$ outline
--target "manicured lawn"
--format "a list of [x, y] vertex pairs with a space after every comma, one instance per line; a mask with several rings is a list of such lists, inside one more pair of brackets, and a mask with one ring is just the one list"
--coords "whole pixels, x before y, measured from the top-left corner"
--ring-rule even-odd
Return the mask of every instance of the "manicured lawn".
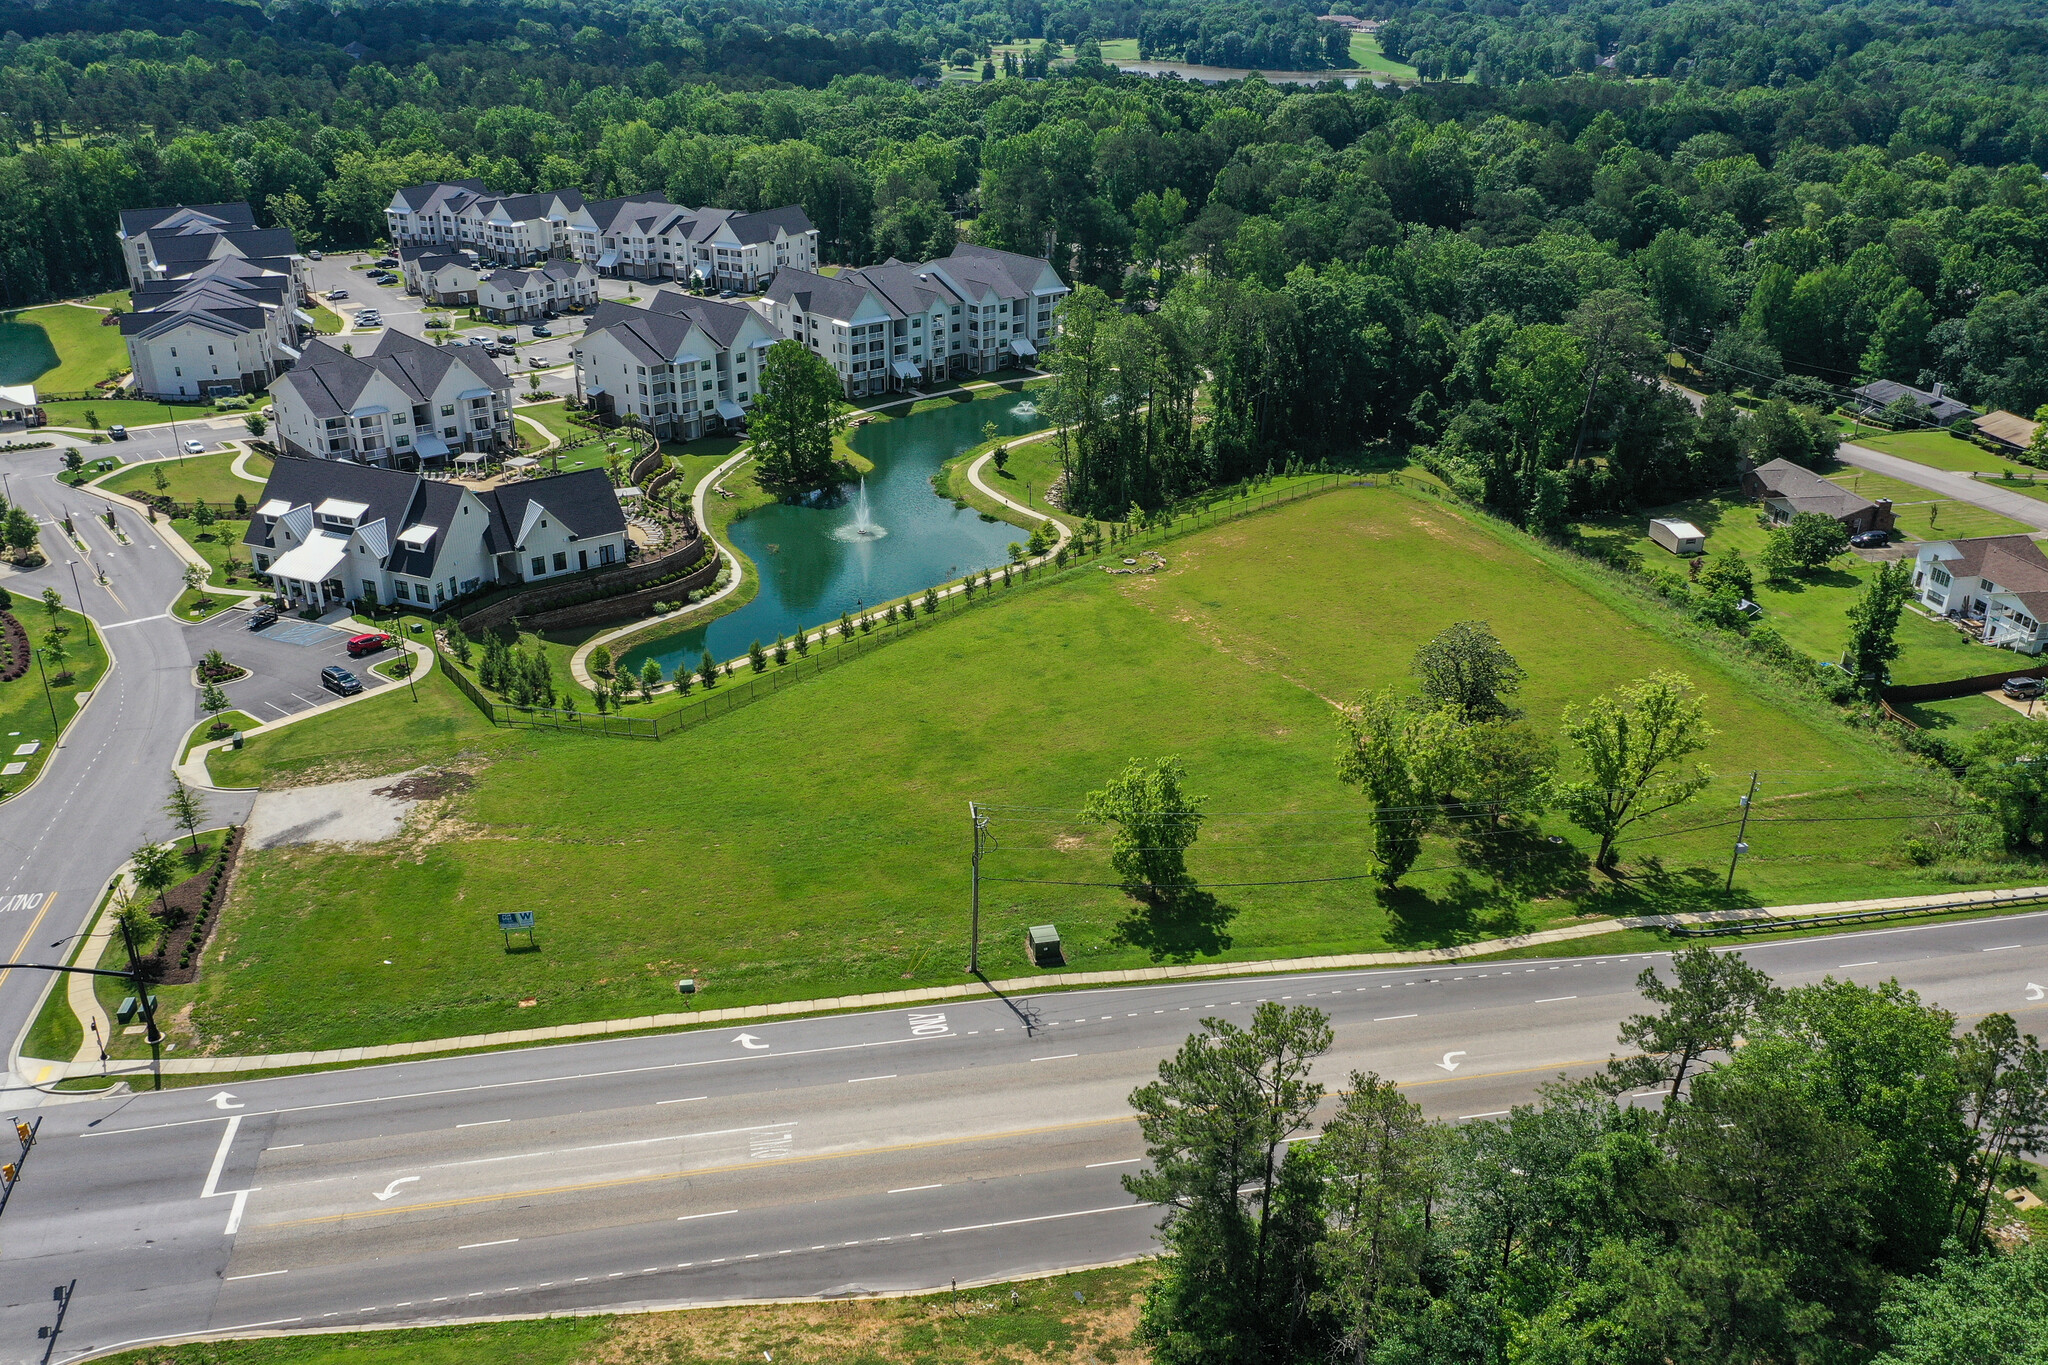
[[103, 449], [98, 451], [81, 451], [82, 466], [77, 470], [64, 470], [57, 476], [60, 482], [73, 486], [91, 482], [119, 468], [122, 462], [118, 455], [107, 454]]
[[[1045, 809], [998, 819], [999, 855], [984, 863], [984, 940], [993, 975], [1021, 973], [1023, 928], [1054, 921], [1080, 971], [1222, 956], [1241, 959], [1424, 946], [1553, 922], [1583, 910], [1715, 905], [1731, 830], [1719, 828], [1753, 768], [1765, 775], [1735, 901], [1789, 903], [1898, 891], [1907, 876], [1894, 850], [1907, 822], [1829, 823], [1829, 815], [1925, 814], [1932, 780], [1817, 708], [1674, 640], [1664, 608], [1614, 595], [1605, 580], [1437, 505], [1387, 489], [1344, 490], [1164, 543], [1168, 572], [1124, 578], [1085, 570], [948, 620], [659, 745], [489, 728], [443, 678], [266, 735], [211, 765], [216, 780], [235, 786], [457, 765], [477, 784], [452, 802], [453, 823], [400, 850], [286, 849], [255, 854], [193, 1005], [199, 1046], [232, 1053], [350, 1045], [639, 1014], [674, 1008], [673, 979], [695, 975], [718, 1006], [955, 982], [965, 955], [963, 812], [969, 799]], [[1433, 837], [1408, 885], [1382, 898], [1366, 878], [1364, 803], [1333, 776], [1334, 703], [1383, 684], [1407, 687], [1409, 654], [1450, 620], [1483, 613], [1530, 671], [1522, 701], [1535, 723], [1553, 727], [1564, 704], [1665, 668], [1692, 676], [1720, 733], [1706, 757], [1724, 776], [1708, 794], [1627, 849], [1639, 876], [1622, 887], [1546, 872], [1538, 900], [1494, 890]], [[1206, 882], [1236, 885], [1211, 915], [1147, 920], [1109, 881], [1103, 830], [1067, 813], [1127, 759], [1178, 753], [1216, 812], [1290, 812], [1214, 816], [1190, 863]], [[541, 911], [542, 951], [506, 956], [489, 917], [507, 907]], [[1584, 836], [1552, 818], [1543, 859], [1575, 864]]]
[[1135, 61], [1140, 59], [1139, 41], [1136, 37], [1102, 40], [1099, 45], [1103, 59], [1110, 62], [1119, 61]]
[[131, 399], [108, 399], [52, 401], [44, 404], [50, 426], [103, 430], [109, 426], [122, 425], [132, 428], [218, 415], [210, 405], [168, 405]]
[[56, 392], [80, 392], [128, 369], [128, 356], [117, 327], [102, 324], [103, 312], [71, 304], [59, 304], [0, 315], [0, 384], [34, 383], [41, 389]]
[[[248, 521], [225, 518], [218, 520], [209, 528], [201, 528], [191, 517], [173, 520], [171, 525], [214, 569], [208, 583], [215, 587], [255, 588], [259, 586], [247, 576], [251, 558], [242, 543], [248, 527]], [[230, 579], [227, 562], [231, 556], [243, 566], [234, 579]]]
[[325, 305], [316, 304], [310, 311], [317, 332], [326, 335], [338, 334], [342, 331], [344, 323], [342, 318]]
[[120, 289], [96, 295], [88, 301], [102, 308], [119, 308], [125, 310], [133, 308], [130, 290]]
[[1988, 487], [1996, 487], [2040, 500], [2048, 501], [2048, 474], [2018, 465], [1997, 477], [1981, 477], [1976, 481]]
[[190, 755], [192, 749], [203, 743], [211, 742], [214, 737], [209, 733], [216, 720], [224, 722], [234, 729], [246, 732], [255, 728], [261, 722], [242, 711], [231, 709], [220, 713], [215, 717], [202, 719], [190, 732], [181, 751], [181, 760]]
[[[1899, 712], [1924, 729], [1965, 732], [1980, 729], [1990, 725], [2023, 718], [2020, 714], [1997, 700], [1980, 694], [1951, 699], [1911, 704], [1895, 707]], [[2037, 708], [2047, 715], [2048, 708]]]
[[[1727, 497], [1694, 500], [1625, 517], [1604, 518], [1583, 528], [1588, 541], [1623, 541], [1640, 554], [1646, 567], [1685, 575], [1689, 565], [1650, 541], [1644, 532], [1651, 517], [1673, 516], [1689, 520], [1706, 532], [1709, 555], [1738, 549], [1750, 563], [1756, 579], [1756, 601], [1766, 609], [1766, 620], [1803, 652], [1821, 661], [1838, 661], [1848, 639], [1847, 612], [1875, 572], [1875, 566], [1855, 555], [1845, 555], [1826, 571], [1798, 579], [1783, 587], [1766, 583], [1759, 564], [1767, 533], [1757, 522], [1756, 504], [1741, 499]], [[1900, 683], [1930, 682], [1973, 675], [1998, 666], [1992, 653], [1967, 641], [1954, 629], [1909, 611], [1901, 617], [1898, 637], [1904, 650], [1893, 666], [1893, 679]]]
[[444, 1327], [157, 1346], [105, 1357], [110, 1365], [473, 1365], [484, 1360], [520, 1365], [687, 1365], [710, 1360], [798, 1361], [810, 1365], [976, 1365], [1029, 1360], [1044, 1365], [1074, 1365], [1136, 1358], [1135, 1328], [1140, 1300], [1158, 1270], [1154, 1262], [965, 1290], [956, 1302], [948, 1292], [915, 1298], [724, 1307], [645, 1315], [568, 1317]]
[[[0, 685], [0, 766], [25, 763], [22, 772], [0, 777], [0, 794], [16, 793], [34, 779], [53, 751], [60, 726], [67, 727], [78, 711], [79, 697], [93, 689], [106, 668], [106, 653], [96, 630], [89, 631], [85, 618], [70, 610], [61, 611], [56, 622], [66, 629], [61, 641], [66, 654], [63, 666], [73, 676], [60, 684], [58, 667], [46, 659], [41, 669], [33, 661], [24, 676]], [[15, 593], [10, 609], [28, 633], [32, 649], [43, 649], [52, 621], [38, 597]], [[16, 749], [32, 742], [40, 746], [33, 755], [17, 755]], [[61, 530], [47, 532], [62, 554]]]
[[1405, 79], [1417, 79], [1420, 73], [1411, 65], [1397, 61], [1385, 55], [1376, 36], [1353, 33], [1350, 40], [1349, 56], [1365, 72]]
[[1888, 433], [1865, 426], [1860, 434], [1847, 437], [1854, 444], [1944, 470], [1992, 472], [2014, 467], [2016, 462], [1985, 450], [1971, 441], [1943, 431], [1924, 431]]
[[[1071, 527], [1078, 527], [1081, 521], [1046, 501], [1046, 491], [1062, 474], [1057, 437], [1046, 433], [1011, 441], [1004, 468], [999, 471], [992, 462], [984, 467], [983, 481], [1016, 502], [1051, 515]], [[948, 493], [986, 512], [993, 512], [1018, 525], [1026, 521], [975, 491], [966, 476], [966, 470], [982, 453], [979, 448], [949, 463]], [[1029, 524], [1020, 526], [1028, 537]]]
[[1993, 535], [2030, 533], [2036, 528], [1965, 502], [1939, 497], [1918, 486], [1877, 473], [1849, 468], [1830, 476], [1830, 481], [1873, 500], [1888, 498], [1893, 501], [1898, 532], [1920, 540]]
[[[125, 467], [100, 485], [109, 491], [145, 499], [162, 493], [187, 506], [202, 499], [217, 508], [231, 507], [236, 494], [245, 497], [251, 504], [258, 502], [271, 466], [269, 457], [251, 454], [247, 468], [260, 477], [254, 481], [237, 475], [232, 467], [240, 452], [224, 451], [206, 455], [162, 460]], [[166, 484], [159, 490], [155, 480], [159, 472]]]

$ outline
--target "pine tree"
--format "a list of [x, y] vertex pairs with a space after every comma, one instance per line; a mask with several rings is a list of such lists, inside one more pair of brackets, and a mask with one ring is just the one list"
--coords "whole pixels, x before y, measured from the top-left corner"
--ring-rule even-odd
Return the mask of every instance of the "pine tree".
[[767, 667], [767, 658], [761, 642], [756, 637], [749, 646], [748, 657], [751, 668], [757, 674], [765, 671]]
[[700, 680], [707, 691], [716, 686], [719, 671], [716, 663], [708, 649], [702, 654], [698, 672]]
[[926, 615], [936, 614], [939, 609], [939, 597], [935, 588], [928, 587], [923, 596], [923, 605]]

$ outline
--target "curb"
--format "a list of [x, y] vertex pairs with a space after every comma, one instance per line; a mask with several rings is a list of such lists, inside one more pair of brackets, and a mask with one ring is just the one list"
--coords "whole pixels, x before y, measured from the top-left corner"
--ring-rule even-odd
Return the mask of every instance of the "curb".
[[[615, 1034], [642, 1033], [701, 1026], [1090, 987], [1447, 963], [1521, 948], [1594, 937], [1626, 929], [1668, 927], [1679, 924], [1810, 918], [1817, 913], [1847, 916], [1874, 910], [1909, 908], [1932, 901], [1998, 905], [2000, 897], [2048, 897], [2048, 886], [1968, 893], [1960, 897], [1919, 896], [1750, 909], [1612, 918], [1442, 948], [1267, 960], [1066, 973], [907, 990], [662, 1014], [414, 1042], [233, 1057], [210, 1057], [160, 1062], [163, 1074], [206, 1075], [375, 1062], [515, 1046], [596, 1039]], [[150, 1062], [132, 1061], [109, 1070], [110, 1075], [151, 1070]]]

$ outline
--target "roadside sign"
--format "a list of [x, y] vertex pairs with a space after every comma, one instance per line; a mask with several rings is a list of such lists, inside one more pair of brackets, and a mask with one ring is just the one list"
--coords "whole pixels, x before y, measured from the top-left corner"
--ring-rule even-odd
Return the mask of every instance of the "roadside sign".
[[510, 947], [510, 935], [515, 932], [525, 933], [528, 937], [530, 947], [538, 947], [534, 937], [535, 925], [535, 912], [530, 910], [523, 911], [499, 912], [496, 917], [499, 929], [505, 937], [507, 952]]

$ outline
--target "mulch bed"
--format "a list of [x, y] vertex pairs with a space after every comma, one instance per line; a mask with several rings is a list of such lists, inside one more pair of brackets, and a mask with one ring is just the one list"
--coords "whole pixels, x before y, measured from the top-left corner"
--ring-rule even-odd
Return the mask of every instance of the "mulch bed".
[[4, 649], [4, 654], [0, 654], [0, 682], [15, 681], [27, 671], [32, 657], [29, 640], [25, 629], [12, 613], [0, 610], [0, 649]]
[[[169, 907], [168, 926], [160, 938], [158, 951], [143, 961], [144, 974], [159, 984], [188, 984], [197, 978], [205, 944], [218, 922], [235, 880], [243, 834], [241, 827], [231, 827], [221, 849], [211, 853], [201, 871], [169, 890], [164, 898]], [[224, 870], [209, 909], [206, 895], [217, 866]], [[162, 908], [153, 904], [151, 908], [162, 914]]]

